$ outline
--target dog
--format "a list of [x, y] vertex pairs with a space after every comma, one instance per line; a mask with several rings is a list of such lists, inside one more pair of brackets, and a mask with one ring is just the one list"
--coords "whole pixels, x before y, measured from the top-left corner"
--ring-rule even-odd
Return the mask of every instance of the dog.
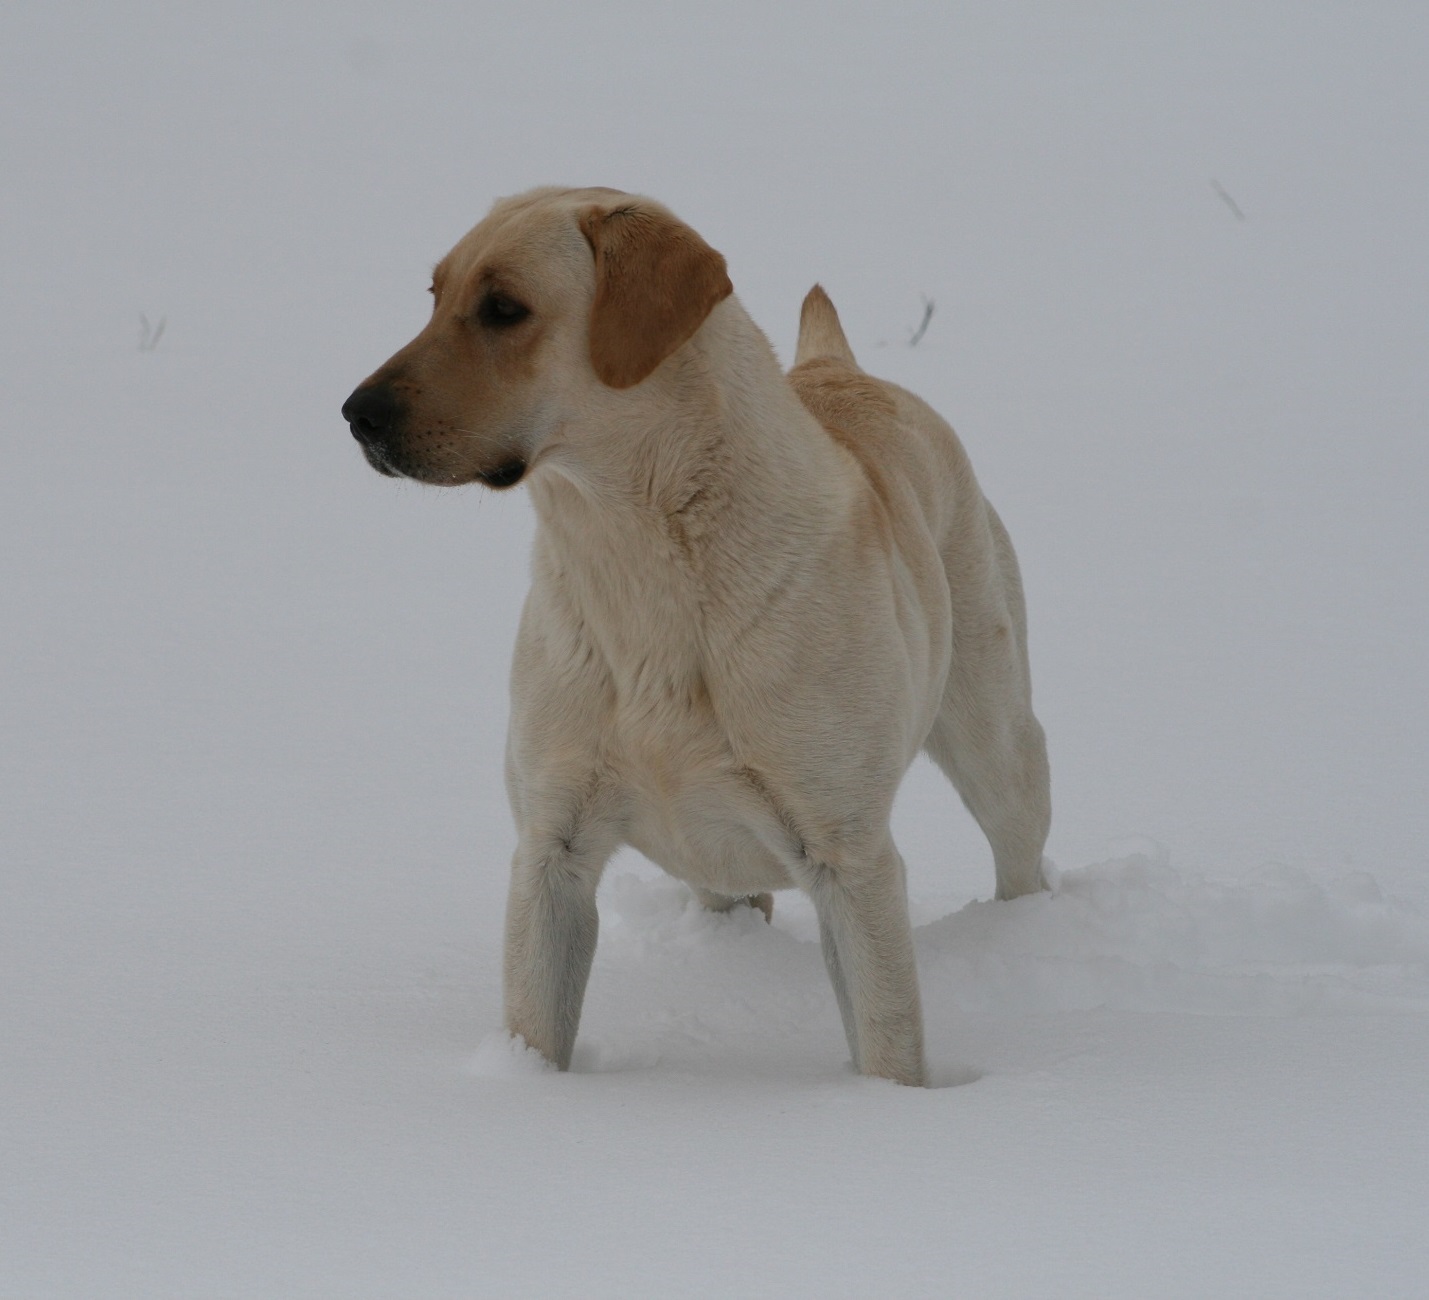
[[430, 322], [347, 399], [342, 413], [374, 470], [431, 484], [529, 485], [539, 523], [512, 671], [506, 781], [518, 833], [505, 924], [505, 1027], [561, 1069], [568, 1069], [597, 938], [596, 887], [611, 853], [628, 843], [719, 910], [745, 899], [769, 912], [772, 890], [802, 888], [817, 909], [823, 953], [856, 1070], [914, 1086], [926, 1083], [921, 1010], [903, 864], [889, 830], [895, 791], [917, 753], [925, 750], [948, 777], [991, 843], [999, 899], [1041, 890], [1051, 802], [1044, 734], [1031, 709], [1024, 598], [1015, 553], [953, 430], [921, 399], [859, 368], [829, 297], [816, 285], [803, 303], [795, 366], [788, 372], [733, 294], [724, 258], [660, 203], [615, 190], [541, 188], [500, 202], [434, 269]]

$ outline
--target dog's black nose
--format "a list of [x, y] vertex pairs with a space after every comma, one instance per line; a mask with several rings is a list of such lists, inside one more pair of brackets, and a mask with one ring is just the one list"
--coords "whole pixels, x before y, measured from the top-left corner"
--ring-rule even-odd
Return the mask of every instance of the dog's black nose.
[[358, 387], [342, 406], [342, 416], [348, 423], [355, 438], [366, 448], [383, 443], [393, 431], [399, 416], [399, 402], [391, 388], [384, 383]]

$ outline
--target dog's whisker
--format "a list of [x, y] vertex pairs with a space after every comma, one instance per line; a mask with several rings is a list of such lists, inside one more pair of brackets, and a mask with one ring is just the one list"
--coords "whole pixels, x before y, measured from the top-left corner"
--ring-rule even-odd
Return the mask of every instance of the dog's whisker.
[[492, 436], [475, 431], [455, 427], [452, 432], [474, 440], [495, 446], [505, 446], [502, 441]]

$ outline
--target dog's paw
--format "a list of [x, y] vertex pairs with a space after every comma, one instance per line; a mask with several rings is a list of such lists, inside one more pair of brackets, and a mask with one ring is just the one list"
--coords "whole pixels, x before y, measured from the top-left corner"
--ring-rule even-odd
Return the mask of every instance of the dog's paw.
[[760, 911], [768, 922], [772, 922], [772, 915], [774, 903], [773, 894], [768, 892], [744, 896], [729, 896], [696, 887], [695, 892], [702, 906], [707, 910], [718, 913], [726, 913], [740, 905], [745, 905]]

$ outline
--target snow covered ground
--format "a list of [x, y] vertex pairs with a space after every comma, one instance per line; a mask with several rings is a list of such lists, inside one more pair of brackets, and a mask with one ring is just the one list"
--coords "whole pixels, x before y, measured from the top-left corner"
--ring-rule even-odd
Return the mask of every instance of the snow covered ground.
[[[923, 1296], [1421, 1296], [1429, 1292], [1429, 535], [1422, 502], [1429, 477], [1429, 11], [1421, 5], [477, 4], [11, 3], [0, 12], [0, 440], [0, 1294], [6, 1297]], [[500, 195], [544, 182], [609, 184], [660, 196], [727, 255], [737, 291], [787, 359], [803, 291], [823, 280], [866, 367], [917, 389], [955, 422], [1017, 543], [1028, 582], [1037, 705], [1052, 745], [1057, 883], [1050, 895], [993, 904], [988, 850], [936, 772], [916, 766], [899, 804], [936, 1088], [918, 1092], [850, 1075], [807, 904], [783, 894], [770, 927], [749, 911], [714, 918], [633, 854], [612, 864], [576, 1071], [550, 1075], [499, 1037], [499, 930], [512, 832], [499, 780], [508, 663], [532, 522], [525, 498], [393, 484], [366, 469], [337, 413], [351, 387], [421, 324], [428, 267]], [[914, 348], [925, 295], [937, 312]]]

